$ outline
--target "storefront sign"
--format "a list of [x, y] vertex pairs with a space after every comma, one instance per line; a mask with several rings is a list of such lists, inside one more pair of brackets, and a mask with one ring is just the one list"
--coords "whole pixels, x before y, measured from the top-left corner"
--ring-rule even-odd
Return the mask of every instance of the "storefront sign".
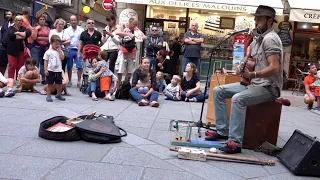
[[[115, 2], [129, 3], [136, 4], [156, 5], [161, 6], [165, 6], [178, 7], [187, 8], [204, 9], [221, 11], [242, 12], [254, 13], [256, 11], [257, 7], [249, 6], [237, 5], [223, 4], [204, 2], [185, 1], [177, 0], [115, 0]], [[275, 9], [278, 16], [283, 14], [283, 10], [281, 9]]]
[[136, 11], [135, 11], [132, 9], [125, 9], [120, 13], [119, 18], [119, 24], [127, 24], [130, 18], [135, 17], [138, 19], [138, 15], [137, 15]]
[[320, 21], [320, 9], [319, 11], [313, 10], [309, 10], [295, 9], [291, 9], [290, 12], [290, 21], [308, 22], [309, 23], [319, 23]]

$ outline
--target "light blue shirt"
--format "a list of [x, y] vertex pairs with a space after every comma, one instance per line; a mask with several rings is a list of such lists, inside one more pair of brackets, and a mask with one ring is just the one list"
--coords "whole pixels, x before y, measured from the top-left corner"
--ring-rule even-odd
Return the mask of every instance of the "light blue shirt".
[[85, 30], [82, 27], [78, 26], [77, 26], [75, 30], [71, 27], [73, 26], [70, 26], [64, 30], [65, 32], [63, 33], [65, 33], [64, 37], [66, 37], [65, 39], [71, 38], [69, 39], [71, 40], [69, 45], [68, 46], [69, 49], [78, 49], [79, 41], [81, 33]]

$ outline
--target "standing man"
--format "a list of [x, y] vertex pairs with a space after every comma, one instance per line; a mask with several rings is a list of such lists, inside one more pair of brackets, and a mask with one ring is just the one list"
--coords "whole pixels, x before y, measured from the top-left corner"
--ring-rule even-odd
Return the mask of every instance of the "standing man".
[[317, 74], [317, 69], [315, 64], [311, 63], [308, 64], [309, 70], [309, 74], [306, 78], [305, 76], [304, 82], [306, 93], [304, 99], [304, 101], [307, 105], [308, 103], [308, 108], [310, 111], [313, 107], [313, 105], [314, 101], [318, 101], [318, 107], [320, 107], [320, 97], [316, 97], [315, 88], [314, 84], [316, 80]]
[[[240, 82], [224, 85], [214, 88], [213, 92], [213, 96], [215, 107], [216, 123], [217, 133], [211, 136], [206, 138], [206, 140], [215, 141], [219, 139], [228, 139], [228, 144], [224, 147], [220, 148], [220, 150], [230, 154], [239, 153], [241, 152], [242, 142], [244, 133], [245, 125], [246, 107], [248, 106], [270, 101], [274, 101], [279, 97], [283, 82], [283, 68], [282, 70], [283, 52], [282, 43], [278, 35], [272, 28], [273, 23], [278, 23], [274, 18], [276, 13], [274, 9], [268, 6], [264, 6], [260, 5], [254, 14], [256, 27], [258, 33], [254, 35], [254, 39], [250, 46], [250, 53], [242, 60], [244, 61], [251, 58], [256, 60], [255, 71], [250, 73], [247, 69], [244, 72], [240, 72], [240, 68], [238, 65], [236, 73], [241, 75], [245, 78], [251, 79], [251, 83], [247, 86], [241, 85]], [[228, 123], [227, 115], [226, 98], [232, 98], [230, 117], [230, 122]]]
[[200, 57], [201, 47], [201, 43], [204, 43], [204, 36], [200, 33], [198, 33], [198, 24], [197, 22], [193, 22], [191, 26], [191, 31], [186, 32], [184, 35], [185, 51], [184, 49], [183, 56], [181, 69], [182, 73], [181, 71], [182, 74], [185, 70], [186, 65], [190, 62], [194, 63], [199, 71], [200, 63]]
[[[94, 25], [95, 23], [93, 19], [88, 19], [87, 22], [87, 30], [83, 31], [80, 36], [80, 41], [79, 41], [77, 57], [79, 59], [81, 59], [81, 52], [84, 46], [87, 45], [91, 44], [92, 45], [101, 46], [102, 44], [102, 34], [94, 29]], [[77, 87], [80, 87], [81, 85], [79, 78], [78, 80]]]
[[69, 55], [67, 59], [66, 58], [67, 62], [68, 78], [69, 78], [68, 85], [66, 86], [71, 87], [72, 85], [72, 73], [73, 63], [77, 64], [76, 65], [77, 70], [77, 74], [78, 82], [82, 81], [81, 80], [82, 70], [82, 59], [78, 59], [78, 47], [80, 39], [80, 37], [81, 33], [85, 30], [82, 27], [78, 26], [77, 25], [77, 18], [75, 15], [71, 15], [73, 16], [70, 16], [70, 25], [68, 28], [64, 30], [64, 36], [68, 39], [70, 39], [70, 43], [67, 46], [69, 50]]
[[[23, 26], [27, 29], [32, 33], [35, 33], [34, 30], [29, 21], [29, 19], [31, 15], [31, 8], [26, 6], [22, 8], [23, 22]], [[31, 44], [33, 41], [31, 37], [32, 37], [32, 35], [26, 40], [28, 40], [28, 44]], [[26, 45], [27, 47], [27, 44]]]
[[148, 58], [150, 62], [150, 65], [151, 69], [155, 70], [156, 68], [156, 60], [157, 52], [161, 49], [163, 48], [163, 37], [161, 36], [160, 35], [158, 31], [158, 27], [154, 25], [153, 25], [151, 29], [151, 33], [147, 36], [147, 40], [145, 42], [145, 46], [146, 58]]
[[11, 26], [15, 25], [14, 24], [15, 13], [11, 12], [12, 11], [7, 11], [6, 16], [7, 20], [8, 21], [4, 23], [1, 28], [1, 38], [0, 55], [0, 72], [4, 75], [6, 71], [8, 62], [7, 54], [6, 49], [6, 39], [7, 37], [5, 35], [6, 30]]

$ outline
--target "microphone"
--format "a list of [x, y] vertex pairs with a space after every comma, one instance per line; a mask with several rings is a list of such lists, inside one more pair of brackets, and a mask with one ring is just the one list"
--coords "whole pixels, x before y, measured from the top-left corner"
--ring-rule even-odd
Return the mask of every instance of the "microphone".
[[238, 30], [233, 32], [228, 33], [228, 35], [235, 35], [240, 33], [249, 32], [249, 28], [245, 28], [245, 29]]

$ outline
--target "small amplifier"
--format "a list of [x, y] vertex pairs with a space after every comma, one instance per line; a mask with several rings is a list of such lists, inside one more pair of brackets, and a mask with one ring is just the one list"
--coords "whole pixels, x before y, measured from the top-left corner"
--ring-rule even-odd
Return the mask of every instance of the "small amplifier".
[[293, 173], [296, 175], [305, 176], [311, 176], [320, 177], [320, 143], [318, 139], [305, 134], [298, 130], [295, 130], [293, 134], [285, 145], [281, 151], [277, 156], [280, 161]]

